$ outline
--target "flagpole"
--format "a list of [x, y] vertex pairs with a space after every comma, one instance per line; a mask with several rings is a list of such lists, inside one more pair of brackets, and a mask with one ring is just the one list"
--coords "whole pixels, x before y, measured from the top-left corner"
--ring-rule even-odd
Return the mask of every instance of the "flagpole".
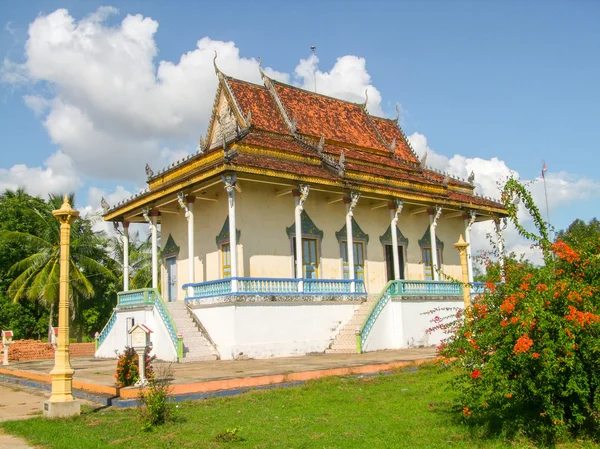
[[546, 182], [545, 175], [546, 169], [546, 164], [544, 160], [542, 160], [543, 166], [542, 171], [542, 175], [544, 187], [545, 196], [545, 200], [547, 215], [547, 220], [549, 229], [550, 239], [552, 242], [552, 230], [550, 220], [550, 213], [548, 199]]

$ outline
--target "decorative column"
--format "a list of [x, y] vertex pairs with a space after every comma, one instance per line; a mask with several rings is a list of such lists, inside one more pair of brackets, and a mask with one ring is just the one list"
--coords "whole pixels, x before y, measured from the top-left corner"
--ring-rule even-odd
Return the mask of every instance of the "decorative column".
[[438, 221], [440, 216], [442, 212], [442, 208], [438, 206], [435, 206], [435, 210], [431, 209], [428, 210], [430, 222], [430, 236], [431, 242], [432, 272], [433, 280], [438, 281], [439, 279], [437, 253], [436, 230]]
[[303, 292], [303, 257], [302, 234], [302, 229], [301, 214], [303, 210], [303, 205], [306, 200], [310, 190], [310, 186], [300, 184], [298, 190], [294, 190], [293, 193], [295, 200], [296, 207], [295, 208], [295, 237], [296, 259], [296, 277], [298, 280], [298, 292]]
[[237, 257], [237, 240], [235, 214], [235, 186], [237, 178], [235, 173], [231, 174], [225, 175], [221, 178], [228, 196], [228, 206], [229, 226], [230, 248], [231, 274], [231, 292], [237, 292], [237, 272], [238, 268]]
[[494, 220], [496, 232], [498, 253], [498, 260], [500, 267], [501, 273], [503, 273], [504, 268], [504, 246], [503, 231], [506, 227], [507, 223], [505, 218], [501, 219], [497, 217]]
[[[345, 198], [346, 208], [347, 212], [346, 217], [347, 245], [347, 252], [349, 275], [349, 279], [354, 280], [355, 279], [354, 266], [353, 241], [352, 223], [353, 211], [355, 208], [360, 197], [360, 193], [355, 192], [351, 192], [349, 197]], [[351, 293], [355, 293], [355, 283], [351, 281], [350, 288]]]
[[52, 392], [49, 400], [44, 403], [44, 415], [51, 417], [67, 416], [80, 414], [80, 403], [72, 397], [72, 379], [74, 371], [70, 365], [69, 348], [69, 280], [70, 252], [70, 236], [71, 224], [79, 217], [79, 211], [73, 210], [68, 201], [66, 194], [61, 208], [52, 212], [60, 223], [60, 273], [59, 296], [59, 322], [58, 343], [55, 355], [55, 365], [50, 374], [52, 378]]
[[149, 224], [151, 235], [151, 248], [152, 270], [152, 288], [157, 289], [158, 287], [158, 253], [157, 230], [157, 218], [161, 213], [157, 210], [150, 210], [147, 208], [143, 208], [142, 213], [144, 218]]
[[390, 205], [391, 231], [393, 250], [394, 276], [395, 281], [400, 279], [399, 255], [398, 248], [397, 227], [398, 219], [403, 207], [403, 201], [396, 199]]
[[[195, 280], [194, 249], [194, 220], [193, 207], [195, 200], [195, 196], [189, 195], [186, 197], [181, 191], [178, 195], [178, 201], [181, 207], [185, 212], [185, 216], [188, 223], [188, 284], [194, 284]], [[188, 289], [188, 296], [193, 297], [193, 288], [191, 285]]]
[[470, 308], [470, 299], [469, 278], [467, 258], [467, 250], [470, 244], [464, 241], [462, 235], [459, 236], [459, 241], [453, 245], [459, 252], [461, 264], [462, 276], [462, 285], [464, 306], [465, 312], [469, 306]]
[[129, 230], [129, 222], [123, 221], [122, 225], [123, 225], [122, 241], [123, 245], [123, 291], [127, 292], [129, 289]]
[[465, 230], [465, 241], [468, 245], [466, 248], [467, 261], [468, 271], [468, 279], [470, 284], [474, 283], [473, 274], [473, 270], [472, 255], [470, 235], [471, 233], [471, 229], [476, 217], [475, 211], [470, 211], [470, 213], [464, 216]]

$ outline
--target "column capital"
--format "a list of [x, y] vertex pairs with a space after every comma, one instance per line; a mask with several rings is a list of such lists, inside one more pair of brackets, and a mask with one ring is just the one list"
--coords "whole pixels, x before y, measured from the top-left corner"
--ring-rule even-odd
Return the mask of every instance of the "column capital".
[[442, 211], [442, 207], [438, 206], [433, 207], [435, 208], [428, 208], [427, 212], [433, 220], [431, 224], [435, 227], [437, 226], [437, 223], [441, 215]]
[[152, 217], [157, 217], [161, 215], [159, 210], [157, 209], [154, 209], [150, 210], [148, 215]]
[[360, 197], [360, 193], [358, 192], [350, 192], [349, 195], [344, 197], [344, 202], [348, 207], [348, 214], [352, 214], [357, 204]]
[[122, 223], [122, 225], [124, 229], [128, 229], [130, 224], [131, 223], [125, 220]]
[[194, 195], [187, 195], [185, 199], [187, 204], [194, 204], [195, 200], [196, 200], [196, 196]]
[[224, 187], [227, 191], [228, 193], [234, 189], [237, 181], [237, 178], [236, 173], [231, 173], [220, 176], [224, 185]]

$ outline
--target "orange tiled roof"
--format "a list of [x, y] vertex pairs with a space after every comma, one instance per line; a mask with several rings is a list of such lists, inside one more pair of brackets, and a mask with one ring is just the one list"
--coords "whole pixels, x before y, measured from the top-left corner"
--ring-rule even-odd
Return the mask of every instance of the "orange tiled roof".
[[[403, 193], [417, 194], [431, 202], [450, 202], [463, 207], [489, 207], [497, 211], [505, 209], [500, 203], [471, 194], [473, 186], [466, 182], [450, 178], [443, 189], [445, 175], [428, 169], [420, 169], [418, 159], [395, 121], [369, 115], [362, 106], [300, 89], [267, 79], [266, 87], [222, 76], [220, 81], [225, 84], [244, 117], [251, 113], [250, 127], [238, 130], [236, 135], [227, 136], [226, 152], [218, 139], [215, 145], [159, 172], [152, 180], [162, 176], [166, 181], [155, 184], [161, 188], [183, 181], [198, 172], [194, 167], [186, 171], [184, 167], [219, 151], [223, 153], [201, 169], [247, 167], [270, 171], [319, 179], [340, 181], [345, 178], [347, 187], [352, 185], [384, 189], [401, 197]], [[117, 208], [151, 194], [153, 188], [151, 179], [150, 188], [115, 207]], [[181, 175], [168, 178], [167, 174], [181, 169]], [[296, 121], [296, 131], [292, 131], [287, 120]], [[389, 147], [395, 139], [396, 145], [393, 155]], [[345, 155], [345, 164], [340, 165], [341, 152]], [[318, 143], [323, 135], [325, 143]]]
[[396, 143], [395, 153], [398, 158], [404, 161], [418, 164], [419, 162], [409, 145], [400, 129], [395, 121], [378, 117], [372, 116], [370, 117], [372, 122], [386, 142], [390, 145], [395, 139]]
[[251, 120], [252, 126], [256, 128], [283, 134], [287, 134], [288, 130], [283, 118], [280, 113], [271, 96], [265, 87], [234, 79], [228, 78], [227, 81], [245, 117], [251, 111]]
[[388, 151], [378, 137], [374, 128], [369, 121], [369, 117], [363, 108], [359, 105], [310, 92], [277, 82], [272, 82], [290, 119], [296, 119], [297, 131], [302, 134], [313, 136], [317, 138], [324, 136], [326, 140], [347, 143], [355, 146]]

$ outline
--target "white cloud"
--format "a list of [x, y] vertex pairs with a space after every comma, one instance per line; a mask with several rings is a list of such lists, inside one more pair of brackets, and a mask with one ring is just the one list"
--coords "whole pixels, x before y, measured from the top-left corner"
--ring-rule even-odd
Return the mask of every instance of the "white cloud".
[[[213, 67], [214, 51], [218, 52], [217, 64], [225, 74], [261, 84], [257, 58], [243, 58], [234, 42], [216, 41], [206, 37], [199, 40], [196, 48], [182, 55], [178, 61], [155, 61], [158, 51], [155, 38], [159, 22], [140, 15], [128, 15], [117, 25], [109, 25], [106, 18], [118, 12], [114, 7], [103, 7], [81, 20], [74, 19], [65, 8], [49, 14], [39, 16], [29, 25], [29, 37], [25, 46], [25, 63], [17, 64], [9, 60], [4, 61], [1, 74], [4, 81], [15, 85], [25, 83], [29, 85], [42, 82], [50, 86], [55, 95], [44, 98], [38, 94], [25, 96], [25, 103], [37, 114], [47, 113], [43, 122], [51, 138], [74, 162], [83, 175], [141, 182], [146, 161], [155, 169], [165, 165], [173, 158], [172, 152], [163, 151], [164, 147], [183, 146], [193, 147], [206, 128], [211, 112], [217, 81]], [[375, 113], [381, 113], [381, 94], [371, 85], [364, 58], [346, 56], [339, 58], [329, 73], [317, 70], [317, 59], [313, 56], [300, 62], [295, 72], [296, 84], [312, 89], [313, 73], [316, 69], [319, 92], [359, 102], [363, 101], [365, 88], [369, 87], [369, 109]], [[266, 67], [265, 72], [271, 77], [289, 83], [291, 75]]]
[[371, 84], [371, 77], [366, 69], [366, 59], [355, 56], [349, 55], [338, 58], [332, 69], [328, 73], [318, 70], [319, 59], [315, 54], [306, 59], [301, 59], [294, 73], [300, 87], [312, 91], [316, 88], [317, 92], [356, 103], [362, 103], [366, 100], [365, 91], [369, 92], [367, 107], [371, 114], [382, 116], [383, 112], [381, 108], [381, 92]]
[[[511, 175], [520, 178], [519, 173], [509, 168], [504, 161], [495, 157], [491, 159], [467, 158], [457, 154], [450, 158], [437, 153], [428, 145], [427, 138], [418, 132], [407, 137], [415, 151], [421, 158], [427, 151], [427, 164], [432, 167], [466, 179], [473, 170], [475, 174], [475, 190], [478, 194], [494, 198], [500, 198], [500, 190], [504, 183]], [[571, 202], [591, 199], [600, 197], [600, 182], [587, 178], [574, 175], [564, 172], [546, 172], [546, 180], [550, 209], [552, 210]], [[512, 251], [518, 254], [524, 254], [531, 260], [535, 262], [541, 262], [541, 252], [521, 237], [513, 226], [509, 225], [503, 234], [507, 251]], [[477, 252], [490, 247], [487, 235], [495, 230], [490, 222], [476, 223], [473, 227], [472, 239], [474, 251]], [[535, 180], [522, 180], [528, 187], [536, 204], [544, 215], [546, 214], [544, 189], [542, 179]], [[519, 219], [525, 227], [532, 227], [531, 218], [521, 205], [519, 212]]]
[[82, 185], [81, 179], [77, 175], [73, 162], [70, 157], [59, 151], [48, 158], [44, 163], [44, 167], [28, 167], [23, 164], [19, 164], [15, 165], [9, 169], [4, 169], [0, 168], [0, 191], [7, 189], [13, 190], [19, 187], [25, 187], [27, 192], [33, 195], [45, 197], [50, 193], [62, 194], [75, 191]]
[[[155, 38], [159, 25], [157, 21], [141, 15], [128, 15], [119, 23], [109, 25], [107, 18], [119, 12], [113, 7], [101, 7], [89, 16], [76, 21], [65, 8], [37, 17], [30, 25], [22, 65], [5, 58], [0, 71], [2, 81], [31, 91], [22, 99], [44, 123], [51, 140], [61, 149], [39, 167], [16, 165], [9, 169], [0, 169], [0, 188], [13, 188], [23, 185], [33, 194], [73, 190], [82, 185], [80, 176], [143, 184], [145, 162], [149, 163], [155, 171], [195, 150], [199, 136], [206, 130], [217, 85], [213, 64], [214, 51], [218, 52], [217, 64], [225, 74], [261, 84], [257, 58], [243, 57], [234, 42], [215, 41], [206, 36], [199, 40], [195, 48], [184, 54], [176, 61], [157, 60], [158, 50]], [[316, 87], [318, 92], [358, 103], [363, 103], [368, 88], [368, 109], [373, 114], [382, 115], [382, 94], [373, 85], [364, 58], [348, 55], [338, 58], [330, 70], [320, 70], [315, 54], [300, 60], [292, 75], [265, 66], [264, 71], [272, 78], [310, 90]], [[414, 133], [408, 138], [418, 155], [428, 152], [428, 165], [466, 179], [471, 171], [475, 172], [476, 191], [486, 196], [499, 197], [498, 183], [511, 174], [510, 168], [500, 159], [467, 158], [457, 154], [450, 158], [431, 150], [424, 134]], [[560, 172], [546, 175], [551, 209], [572, 200], [582, 200], [600, 196], [600, 184], [596, 181]], [[103, 194], [111, 204], [132, 194], [120, 186], [110, 193], [91, 187], [88, 192], [89, 212], [98, 211], [100, 198]], [[489, 224], [482, 223], [474, 226], [475, 247], [484, 247]], [[507, 229], [506, 236], [508, 250], [528, 248], [513, 230]], [[531, 189], [538, 204], [543, 205], [543, 186], [538, 182], [532, 184]], [[43, 95], [36, 89], [36, 85], [43, 86]]]

